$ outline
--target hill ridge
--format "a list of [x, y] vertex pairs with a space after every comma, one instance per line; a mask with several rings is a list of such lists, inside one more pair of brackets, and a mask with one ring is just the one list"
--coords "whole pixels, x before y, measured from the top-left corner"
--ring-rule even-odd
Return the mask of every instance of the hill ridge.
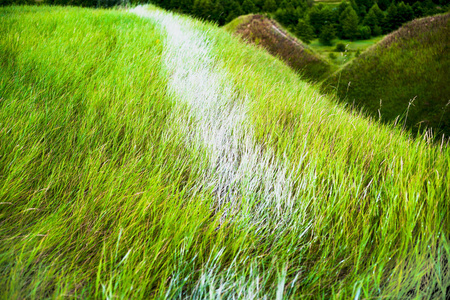
[[448, 71], [450, 67], [448, 52], [450, 48], [450, 13], [417, 19], [405, 24], [362, 53], [359, 57], [347, 63], [324, 81], [325, 88], [336, 92], [342, 102], [355, 103], [358, 108], [364, 107], [368, 114], [381, 119], [386, 122], [393, 122], [399, 117], [415, 132], [431, 127], [434, 131], [450, 135], [450, 109], [449, 105], [450, 95], [450, 75]]
[[258, 14], [240, 16], [225, 26], [225, 29], [236, 35], [240, 36], [243, 40], [261, 47], [265, 48], [268, 52], [282, 60], [293, 69], [303, 74], [306, 80], [318, 81], [326, 77], [333, 67], [330, 63], [317, 54], [309, 47], [283, 29], [275, 20]]

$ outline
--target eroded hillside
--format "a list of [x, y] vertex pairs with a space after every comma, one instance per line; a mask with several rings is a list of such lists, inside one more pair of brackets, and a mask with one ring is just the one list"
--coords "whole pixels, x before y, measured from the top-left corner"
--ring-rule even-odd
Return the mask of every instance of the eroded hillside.
[[261, 15], [245, 15], [234, 20], [224, 28], [241, 37], [246, 41], [264, 48], [270, 53], [284, 61], [288, 65], [295, 70], [300, 72], [304, 75], [305, 79], [316, 81], [325, 78], [331, 72], [332, 68], [330, 63], [316, 54], [313, 50], [291, 35], [273, 20]]

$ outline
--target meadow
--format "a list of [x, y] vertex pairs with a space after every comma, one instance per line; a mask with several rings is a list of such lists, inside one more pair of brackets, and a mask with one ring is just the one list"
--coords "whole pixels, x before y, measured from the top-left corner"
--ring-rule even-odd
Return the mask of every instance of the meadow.
[[257, 299], [442, 298], [450, 294], [450, 180], [450, 152], [447, 139], [437, 143], [427, 133], [415, 138], [399, 124], [384, 125], [337, 102], [333, 96], [323, 95], [318, 86], [308, 83], [285, 64], [256, 47], [248, 45], [217, 26], [148, 7], [129, 11], [74, 8], [16, 6], [0, 8], [0, 296], [5, 299], [54, 298]]
[[[318, 39], [314, 39], [309, 45], [316, 53], [321, 54], [323, 58], [328, 60], [333, 63], [340, 66], [348, 62], [354, 58], [358, 50], [359, 50], [361, 53], [381, 40], [385, 36], [380, 36], [378, 37], [373, 37], [369, 39], [365, 40], [354, 40], [354, 41], [342, 39], [337, 38], [333, 40], [331, 46], [323, 45]], [[339, 42], [346, 46], [346, 53], [340, 52], [342, 53], [336, 52], [336, 46]], [[337, 59], [330, 59], [329, 57], [330, 53], [335, 53]]]

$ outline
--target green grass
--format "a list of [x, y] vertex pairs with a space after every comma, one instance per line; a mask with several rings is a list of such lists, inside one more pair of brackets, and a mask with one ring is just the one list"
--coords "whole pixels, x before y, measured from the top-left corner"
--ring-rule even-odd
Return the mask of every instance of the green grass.
[[325, 81], [337, 91], [341, 101], [354, 104], [358, 107], [363, 107], [369, 114], [386, 122], [393, 122], [397, 120], [415, 132], [421, 131], [431, 126], [439, 140], [442, 133], [450, 135], [450, 109], [449, 102], [450, 88], [448, 71], [450, 67], [450, 61], [447, 54], [449, 42], [450, 15], [446, 14], [416, 20], [405, 25], [397, 31], [387, 36], [381, 41]]
[[357, 40], [353, 41], [340, 39], [334, 39], [331, 46], [324, 45], [320, 43], [318, 39], [312, 41], [309, 46], [314, 49], [316, 53], [320, 54], [322, 57], [329, 58], [329, 53], [334, 52], [337, 43], [342, 43], [346, 45], [348, 52], [343, 54], [339, 53], [335, 53], [338, 58], [330, 61], [338, 65], [342, 65], [353, 59], [355, 54], [357, 50], [364, 51], [371, 46], [375, 44], [381, 40], [383, 36], [379, 37], [374, 37], [370, 39], [366, 40]]
[[[23, 7], [0, 8], [0, 287], [1, 299], [41, 298], [175, 298], [296, 299], [405, 298], [418, 299], [444, 296], [450, 285], [449, 265], [450, 155], [448, 144], [436, 145], [426, 136], [415, 139], [398, 127], [381, 125], [347, 109], [320, 93], [318, 87], [301, 81], [294, 71], [267, 53], [246, 45], [218, 27], [183, 18], [183, 24], [202, 34], [209, 46], [216, 70], [222, 70], [239, 99], [247, 99], [248, 110], [247, 121], [253, 132], [252, 141], [292, 171], [292, 193], [280, 204], [258, 197], [262, 191], [236, 198], [241, 208], [227, 215], [228, 206], [218, 203], [213, 187], [203, 186], [208, 170], [208, 148], [186, 142], [185, 128], [195, 130], [197, 121], [169, 90], [172, 73], [164, 67], [169, 40], [159, 22], [139, 18], [124, 12], [75, 8]], [[183, 129], [179, 122], [186, 119], [190, 122]]]
[[328, 5], [332, 7], [335, 6], [335, 7], [339, 5], [342, 1], [338, 0], [314, 0], [314, 3], [321, 4], [323, 4]]
[[242, 24], [248, 23], [252, 18], [255, 15], [251, 14], [246, 15], [242, 16], [241, 16], [234, 19], [230, 22], [223, 26], [224, 30], [225, 30], [231, 33], [235, 32]]

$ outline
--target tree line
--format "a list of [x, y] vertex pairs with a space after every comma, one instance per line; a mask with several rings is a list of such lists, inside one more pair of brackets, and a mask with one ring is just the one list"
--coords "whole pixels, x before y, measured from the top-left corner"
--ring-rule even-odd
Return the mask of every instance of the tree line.
[[253, 13], [265, 13], [271, 15], [280, 23], [307, 43], [317, 37], [325, 44], [330, 44], [335, 37], [352, 40], [359, 39], [366, 39], [388, 33], [398, 28], [403, 24], [416, 18], [448, 11], [450, 0], [404, 0], [400, 2], [393, 0], [354, 0], [344, 1], [336, 6], [321, 4], [315, 4], [313, 0], [168, 0], [152, 0], [151, 2], [163, 8], [187, 14], [223, 25], [241, 15]]
[[[317, 37], [324, 44], [330, 44], [335, 37], [352, 40], [359, 39], [366, 39], [388, 33], [398, 28], [404, 23], [416, 18], [435, 14], [447, 11], [450, 7], [450, 0], [404, 0], [400, 2], [393, 0], [345, 0], [336, 6], [321, 4], [315, 4], [313, 0], [150, 0], [150, 2], [166, 9], [191, 15], [198, 18], [214, 22], [223, 25], [229, 22], [238, 16], [253, 13], [263, 13], [273, 16], [276, 20], [301, 39], [307, 43]], [[55, 5], [69, 5], [91, 7], [110, 7], [118, 5], [137, 4], [142, 0], [43, 0], [39, 3]], [[19, 4], [29, 4], [36, 3], [35, 0], [0, 0], [0, 5]]]

